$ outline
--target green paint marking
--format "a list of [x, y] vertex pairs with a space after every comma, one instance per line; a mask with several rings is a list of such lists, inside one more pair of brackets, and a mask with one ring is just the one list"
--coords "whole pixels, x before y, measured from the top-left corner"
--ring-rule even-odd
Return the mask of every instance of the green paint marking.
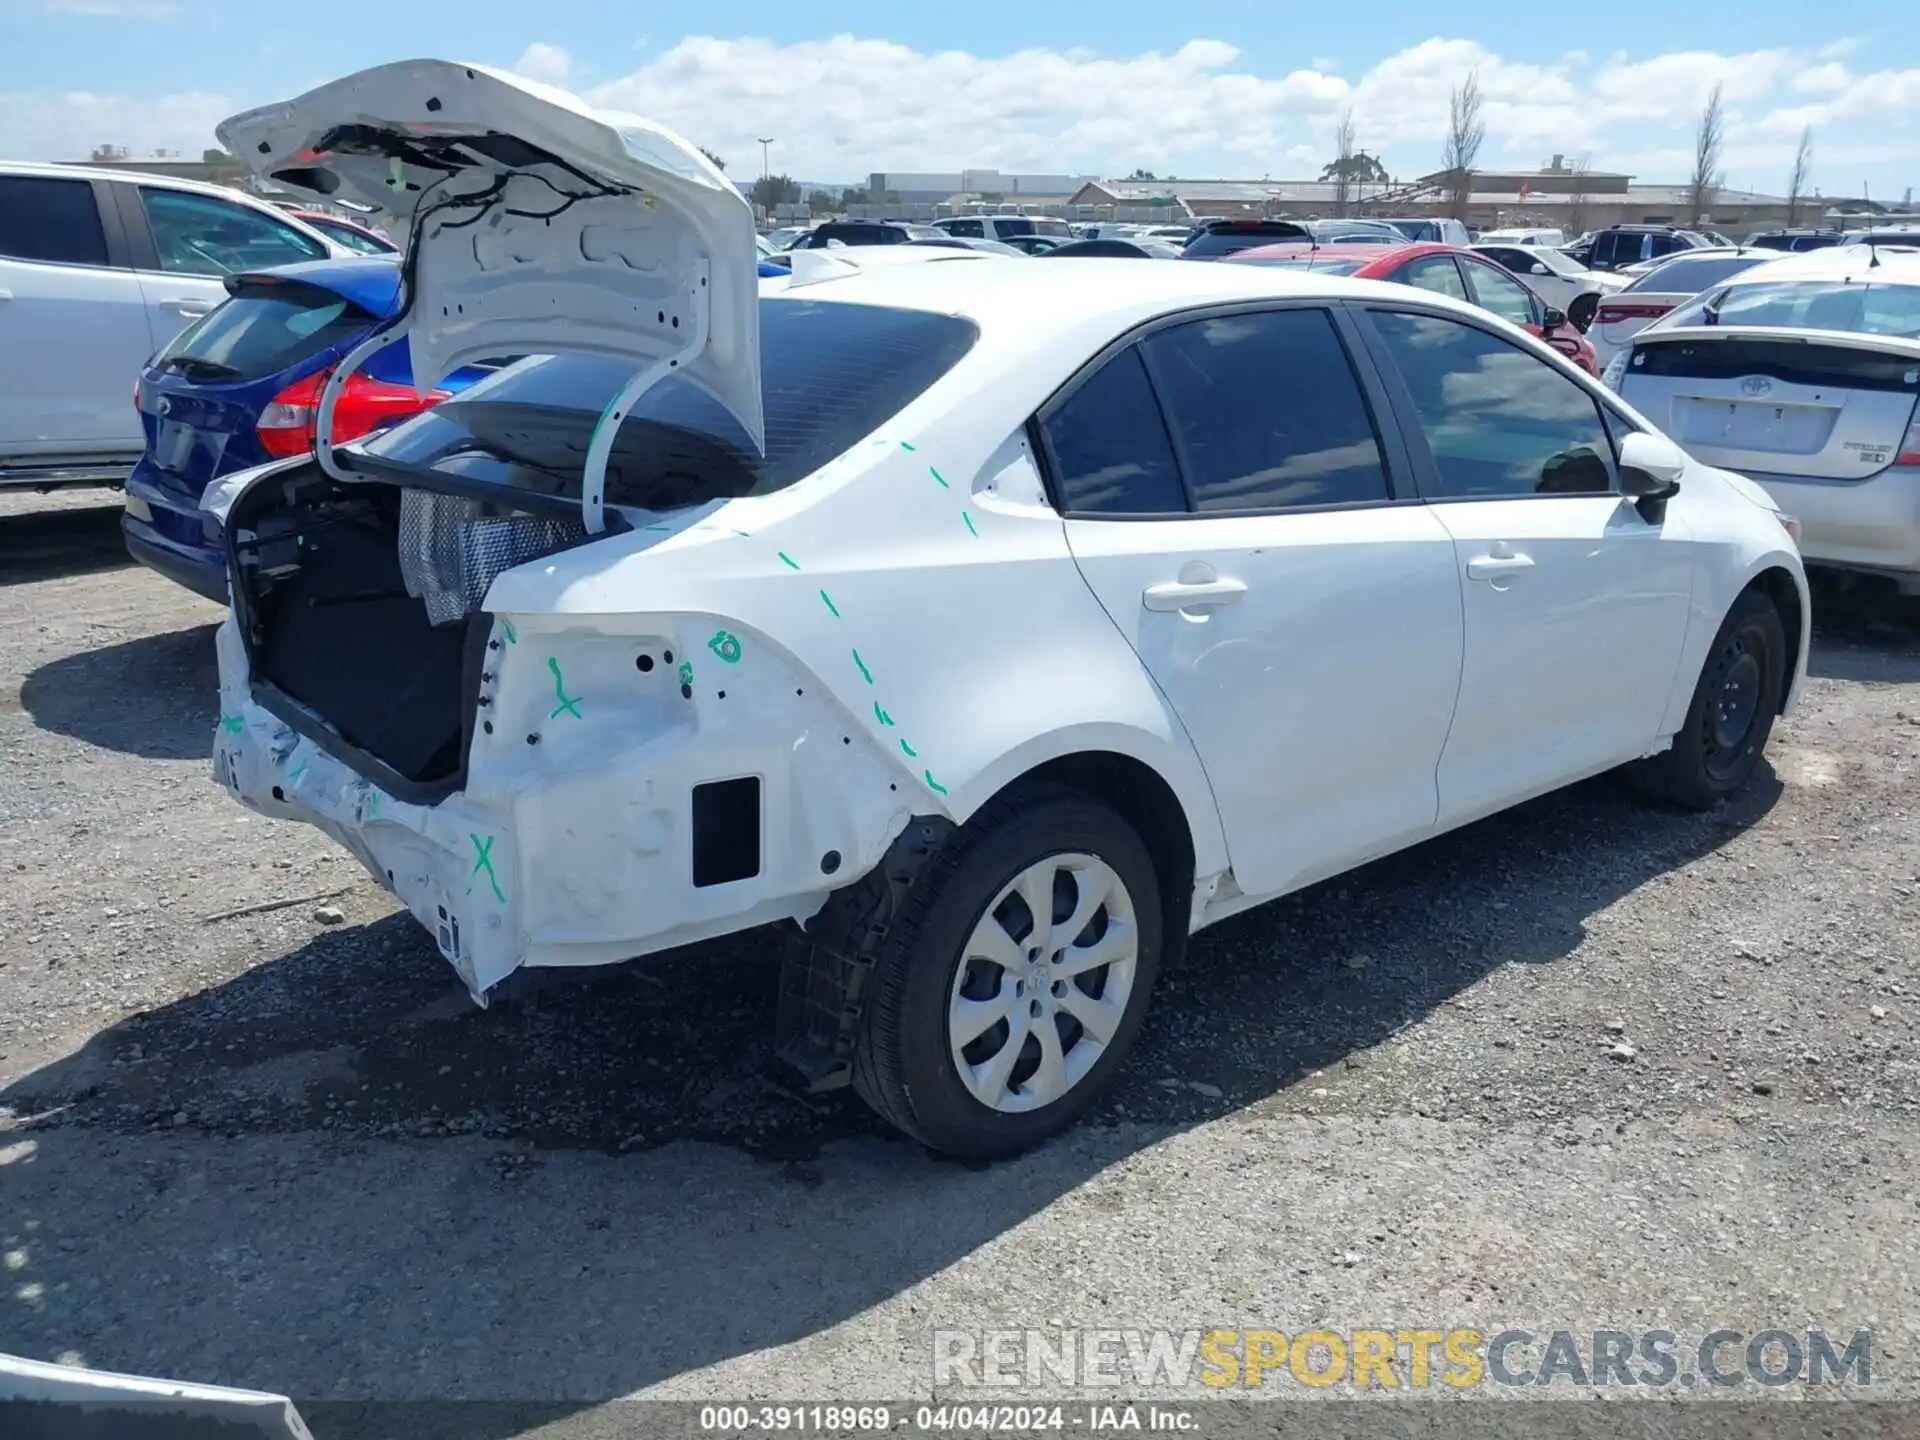
[[290, 785], [297, 785], [308, 769], [308, 762], [304, 760], [288, 774], [287, 780]]
[[852, 657], [856, 665], [869, 685], [874, 683], [872, 673], [861, 658], [856, 648], [852, 652]]
[[547, 661], [548, 667], [553, 676], [558, 704], [550, 713], [550, 719], [557, 718], [563, 714], [570, 714], [575, 718], [583, 718], [578, 708], [580, 701], [576, 698], [569, 698], [565, 691], [561, 669], [557, 658], [550, 656]]
[[499, 623], [505, 639], [508, 644], [517, 644], [517, 632], [511, 621], [502, 618]]
[[708, 647], [726, 664], [736, 664], [741, 658], [741, 646], [737, 636], [723, 629], [716, 632], [708, 643]]
[[929, 466], [929, 472], [932, 477], [943, 489], [950, 488], [949, 484], [936, 468]]
[[479, 875], [484, 871], [488, 884], [497, 901], [504, 903], [505, 897], [498, 882], [489, 853], [496, 839], [492, 835], [484, 838], [470, 832], [470, 838], [476, 853], [476, 860], [470, 875]]
[[791, 569], [797, 571], [802, 568], [785, 551], [778, 551], [777, 555], [780, 560]]
[[969, 512], [962, 510], [962, 517], [965, 524], [970, 533], [977, 539], [979, 534]]
[[917, 448], [912, 444], [903, 440], [900, 443], [901, 448], [908, 452], [914, 452]]
[[918, 753], [902, 738], [899, 743], [904, 753], [910, 758], [918, 758]]
[[950, 794], [947, 788], [937, 782], [932, 775], [930, 770], [923, 770], [923, 778], [929, 789], [943, 796]]
[[875, 701], [873, 706], [876, 719], [881, 726], [892, 727], [895, 723], [891, 716]]
[[690, 686], [693, 679], [693, 668], [691, 662], [684, 661], [678, 666], [677, 674], [680, 684], [684, 686]]
[[840, 618], [840, 613], [828, 594], [824, 589], [820, 589], [819, 594], [826, 607], [835, 618]]
[[381, 792], [369, 789], [362, 811], [364, 820], [377, 817], [381, 808]]
[[240, 734], [244, 727], [243, 717], [237, 714], [229, 715], [223, 713], [220, 718], [220, 725], [222, 729], [231, 734]]

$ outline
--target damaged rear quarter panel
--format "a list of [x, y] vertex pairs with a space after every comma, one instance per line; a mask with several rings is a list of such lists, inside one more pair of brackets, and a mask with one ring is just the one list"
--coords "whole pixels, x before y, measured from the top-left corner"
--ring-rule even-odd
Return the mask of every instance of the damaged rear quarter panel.
[[[877, 762], [905, 810], [964, 820], [1019, 775], [1061, 755], [1108, 750], [1141, 760], [1167, 781], [1187, 812], [1199, 875], [1225, 869], [1226, 855], [1210, 790], [1188, 737], [1073, 564], [1060, 519], [1045, 502], [1022, 427], [1033, 398], [1031, 379], [957, 403], [938, 385], [870, 438], [792, 489], [679, 514], [506, 573], [494, 581], [485, 606], [525, 627], [632, 626], [634, 616], [712, 616], [715, 629], [675, 648], [693, 663], [702, 719], [724, 705], [729, 729], [749, 745], [811, 747], [832, 773], [835, 748], [850, 781]], [[777, 685], [752, 682], [761, 666], [833, 701], [830, 725], [797, 729]], [[889, 812], [883, 832], [856, 846], [862, 860], [839, 871], [838, 884], [858, 878], [905, 820]], [[715, 779], [736, 759], [703, 746], [692, 752]], [[986, 342], [961, 368], [973, 377], [992, 371]], [[720, 654], [723, 631], [739, 643], [736, 660]], [[770, 796], [768, 835], [779, 833]]]

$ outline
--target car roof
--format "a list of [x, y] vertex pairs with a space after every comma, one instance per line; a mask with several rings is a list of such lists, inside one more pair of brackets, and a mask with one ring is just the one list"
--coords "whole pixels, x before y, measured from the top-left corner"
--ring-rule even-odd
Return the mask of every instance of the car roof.
[[119, 181], [237, 200], [255, 206], [267, 206], [268, 202], [247, 192], [208, 182], [142, 171], [132, 167], [107, 167], [40, 162], [0, 161], [0, 174], [58, 178]]
[[1303, 240], [1253, 247], [1222, 258], [1226, 261], [1253, 263], [1310, 257], [1316, 260], [1362, 260], [1370, 263], [1395, 258], [1408, 258], [1424, 252], [1450, 252], [1457, 248], [1434, 242], [1409, 242], [1402, 244], [1381, 244], [1332, 242], [1315, 246]]

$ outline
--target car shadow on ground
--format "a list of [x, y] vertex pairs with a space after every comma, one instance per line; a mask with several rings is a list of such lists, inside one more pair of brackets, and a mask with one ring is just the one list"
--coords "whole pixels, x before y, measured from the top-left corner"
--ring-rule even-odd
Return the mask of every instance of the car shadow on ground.
[[1848, 590], [1825, 584], [1814, 593], [1814, 646], [1807, 669], [1811, 677], [1866, 683], [1909, 683], [1920, 679], [1920, 597], [1898, 596], [1883, 588], [1858, 587]]
[[63, 734], [102, 748], [152, 759], [191, 759], [209, 756], [218, 712], [218, 674], [213, 625], [200, 625], [67, 654], [30, 672], [21, 685], [21, 706], [39, 728]]
[[110, 502], [82, 507], [62, 505], [19, 513], [0, 514], [0, 585], [12, 585], [133, 566], [134, 562], [125, 548], [120, 522], [125, 508], [116, 494]]
[[[404, 1329], [409, 1396], [493, 1393], [516, 1382], [555, 1407], [455, 1408], [443, 1433], [418, 1413], [407, 1433], [497, 1436], [718, 1362], [818, 1334], [950, 1267], [1140, 1150], [1203, 1122], [1242, 1123], [1301, 1101], [1306, 1076], [1353, 1062], [1499, 967], [1547, 965], [1572, 953], [1595, 914], [1651, 878], [1701, 857], [1765, 815], [1781, 788], [1767, 770], [1734, 803], [1704, 816], [1643, 807], [1610, 777], [1574, 788], [1213, 927], [1163, 977], [1148, 1024], [1116, 1092], [1088, 1123], [1028, 1157], [985, 1168], [942, 1163], [890, 1134], [850, 1095], [804, 1101], [769, 1079], [774, 948], [764, 931], [658, 958], [644, 967], [548, 982], [473, 1009], [409, 919], [329, 932], [212, 988], [126, 1019], [0, 1093], [0, 1103], [25, 1119], [0, 1142], [32, 1141], [31, 1162], [0, 1171], [7, 1194], [0, 1239], [114, 1203], [107, 1234], [39, 1247], [36, 1306], [1, 1297], [11, 1349], [49, 1358], [72, 1345], [109, 1367], [344, 1398], [363, 1394], [337, 1348], [319, 1359], [286, 1306], [368, 1315], [372, 1346]], [[117, 1160], [121, 1137], [150, 1130], [247, 1159], [247, 1183], [206, 1253], [180, 1240], [181, 1216], [210, 1148], [158, 1177], [154, 1145]], [[222, 1374], [223, 1333], [285, 1334], [272, 1374]], [[58, 1296], [122, 1296], [111, 1335], [63, 1329]], [[387, 1194], [330, 1181], [393, 1156]], [[326, 1439], [390, 1430], [330, 1410]], [[292, 1178], [284, 1174], [294, 1143], [336, 1158]], [[145, 1298], [212, 1292], [219, 1304], [168, 1307]], [[546, 1257], [565, 1282], [525, 1283]], [[450, 1177], [424, 1201], [417, 1190], [439, 1167]], [[506, 1252], [515, 1255], [514, 1281], [494, 1278]]]

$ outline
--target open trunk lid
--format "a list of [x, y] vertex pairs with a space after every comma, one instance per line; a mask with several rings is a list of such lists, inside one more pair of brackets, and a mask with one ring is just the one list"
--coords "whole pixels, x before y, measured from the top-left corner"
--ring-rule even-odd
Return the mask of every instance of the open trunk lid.
[[[377, 336], [409, 336], [416, 384], [423, 394], [464, 363], [502, 354], [600, 354], [633, 360], [636, 380], [607, 410], [615, 424], [624, 405], [665, 373], [684, 374], [727, 409], [757, 446], [764, 442], [759, 366], [755, 227], [749, 202], [696, 147], [671, 131], [640, 117], [594, 110], [572, 95], [485, 67], [438, 60], [410, 60], [363, 70], [286, 101], [233, 116], [216, 128], [223, 145], [262, 177], [298, 193], [373, 207], [407, 233], [401, 311]], [[588, 530], [600, 530], [600, 495], [590, 483], [581, 497]], [[323, 396], [319, 450], [323, 464], [334, 469], [326, 428], [332, 405]]]
[[1691, 453], [1710, 464], [1732, 470], [1839, 480], [1865, 479], [1896, 460], [1920, 398], [1920, 343], [1895, 337], [1824, 331], [1783, 332], [1779, 327], [1695, 327], [1649, 330], [1633, 338], [1634, 351], [1619, 392]]

